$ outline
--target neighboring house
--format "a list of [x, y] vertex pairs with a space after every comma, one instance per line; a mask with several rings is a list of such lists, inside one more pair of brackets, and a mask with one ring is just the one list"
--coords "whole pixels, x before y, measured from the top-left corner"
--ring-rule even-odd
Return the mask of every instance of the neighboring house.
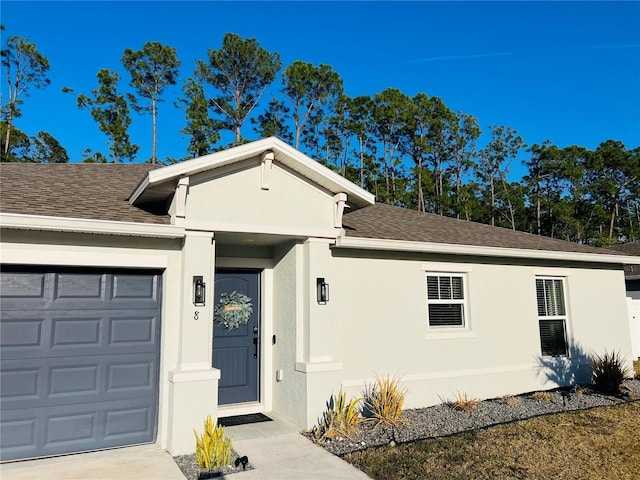
[[[632, 264], [625, 266], [625, 280], [627, 296], [636, 300], [640, 300], [640, 265], [636, 264]], [[640, 241], [618, 245], [610, 248], [627, 255], [640, 256]]]
[[[625, 265], [625, 281], [629, 315], [632, 345], [632, 356], [635, 358], [640, 358], [640, 265], [635, 264]], [[610, 248], [629, 255], [634, 255], [640, 257], [640, 241], [615, 246]]]
[[[2, 164], [1, 171], [2, 418], [2, 459], [26, 458], [155, 441], [175, 455], [194, 451], [194, 431], [209, 413], [215, 417], [257, 412], [276, 412], [302, 427], [313, 426], [331, 394], [341, 388], [355, 396], [375, 375], [400, 374], [407, 391], [406, 408], [433, 405], [459, 392], [484, 398], [554, 387], [588, 379], [589, 353], [615, 349], [626, 355], [631, 349], [625, 302], [623, 264], [640, 264], [639, 257], [375, 203], [372, 195], [279, 140], [269, 138], [170, 166], [77, 164]], [[214, 306], [221, 319], [243, 323], [234, 331], [214, 322]], [[234, 291], [241, 298], [221, 306]]]

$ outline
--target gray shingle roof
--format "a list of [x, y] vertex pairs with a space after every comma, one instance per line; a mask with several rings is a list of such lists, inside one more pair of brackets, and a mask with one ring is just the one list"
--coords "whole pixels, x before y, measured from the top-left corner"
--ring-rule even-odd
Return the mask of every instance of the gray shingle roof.
[[0, 210], [4, 213], [10, 213], [130, 222], [161, 224], [170, 224], [170, 218], [166, 215], [156, 215], [129, 204], [128, 198], [147, 173], [158, 166], [147, 164], [41, 164], [1, 163], [0, 168]]
[[[0, 165], [0, 210], [4, 213], [10, 213], [158, 224], [170, 224], [169, 216], [149, 212], [128, 203], [128, 198], [150, 170], [160, 167], [148, 164], [38, 164], [4, 163]], [[343, 223], [347, 237], [354, 237], [465, 245], [567, 252], [622, 254], [618, 252], [591, 247], [467, 221], [459, 220], [382, 204], [377, 204], [344, 214]]]
[[431, 214], [383, 204], [377, 204], [344, 214], [343, 223], [347, 237], [369, 238], [462, 245], [481, 246], [567, 252], [610, 254], [615, 253], [604, 249], [586, 246], [562, 240], [545, 237], [493, 226]]
[[622, 244], [611, 247], [613, 249], [617, 251], [622, 252], [628, 255], [640, 256], [640, 241]]
[[[640, 256], [640, 241], [639, 241], [618, 245], [609, 248], [613, 250], [629, 255]], [[640, 275], [640, 265], [626, 265], [625, 268], [625, 274], [628, 276], [633, 276]]]

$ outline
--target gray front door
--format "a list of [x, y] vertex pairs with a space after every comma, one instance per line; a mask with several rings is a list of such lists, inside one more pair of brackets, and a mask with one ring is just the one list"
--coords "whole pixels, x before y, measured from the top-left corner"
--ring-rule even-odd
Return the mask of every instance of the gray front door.
[[161, 275], [156, 272], [72, 269], [3, 266], [0, 278], [0, 459], [7, 460], [55, 455], [151, 442], [155, 439], [157, 422], [161, 287]]
[[215, 275], [215, 302], [217, 306], [222, 294], [236, 292], [242, 293], [250, 298], [253, 312], [249, 318], [247, 324], [236, 329], [229, 330], [215, 321], [213, 340], [213, 366], [221, 371], [218, 393], [218, 404], [223, 405], [259, 401], [260, 332], [260, 272], [256, 270], [240, 270], [218, 269]]

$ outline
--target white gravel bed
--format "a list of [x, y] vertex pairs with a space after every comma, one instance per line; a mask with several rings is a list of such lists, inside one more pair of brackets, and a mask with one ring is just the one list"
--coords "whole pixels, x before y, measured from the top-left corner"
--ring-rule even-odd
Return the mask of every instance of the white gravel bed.
[[[531, 398], [532, 393], [505, 398], [497, 398], [478, 402], [476, 410], [470, 412], [458, 411], [446, 404], [442, 404], [425, 408], [405, 410], [407, 422], [394, 428], [384, 425], [373, 426], [372, 422], [363, 422], [359, 425], [358, 432], [351, 439], [343, 438], [316, 442], [331, 453], [341, 456], [352, 452], [385, 445], [405, 443], [430, 438], [440, 437], [543, 415], [612, 405], [637, 400], [640, 396], [640, 380], [627, 380], [622, 389], [627, 395], [608, 395], [600, 393], [587, 386], [577, 390], [563, 389], [548, 391], [550, 398], [548, 402]], [[311, 434], [306, 435], [313, 440]]]

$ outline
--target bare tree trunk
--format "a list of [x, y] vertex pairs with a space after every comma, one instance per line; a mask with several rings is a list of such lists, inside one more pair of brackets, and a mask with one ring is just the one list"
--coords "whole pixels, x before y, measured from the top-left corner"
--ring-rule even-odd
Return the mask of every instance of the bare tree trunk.
[[152, 160], [151, 164], [156, 164], [157, 158], [157, 140], [156, 119], [157, 114], [156, 107], [156, 101], [154, 97], [152, 100]]
[[235, 128], [235, 142], [237, 145], [240, 144], [241, 138], [241, 125], [236, 123]]
[[[7, 117], [6, 128], [7, 128], [5, 138], [5, 142], [3, 151], [5, 156], [9, 155], [8, 154], [9, 147], [10, 141], [10, 134], [12, 126], [13, 115], [10, 112]], [[7, 159], [8, 158], [3, 159], [6, 161]]]
[[362, 137], [358, 136], [359, 144], [360, 169], [360, 187], [364, 189], [364, 159], [363, 144]]
[[512, 228], [512, 230], [516, 231], [515, 220], [514, 209], [508, 193], [506, 182], [505, 181], [503, 176], [501, 180], [503, 186], [503, 190], [508, 203], [509, 213], [510, 217], [509, 217]]
[[613, 233], [615, 222], [616, 216], [617, 218], [618, 208], [618, 203], [616, 202], [611, 212], [610, 222], [609, 229], [609, 240], [613, 240]]
[[495, 198], [494, 183], [494, 179], [492, 178], [491, 177], [490, 182], [491, 201], [490, 216], [490, 225], [494, 226], [495, 224]]
[[424, 195], [422, 183], [422, 158], [423, 157], [419, 156], [418, 165], [418, 180], [417, 178], [418, 184], [418, 211], [425, 212]]
[[536, 213], [537, 231], [537, 235], [541, 236], [541, 206], [540, 193], [540, 189], [539, 184], [536, 189]]

